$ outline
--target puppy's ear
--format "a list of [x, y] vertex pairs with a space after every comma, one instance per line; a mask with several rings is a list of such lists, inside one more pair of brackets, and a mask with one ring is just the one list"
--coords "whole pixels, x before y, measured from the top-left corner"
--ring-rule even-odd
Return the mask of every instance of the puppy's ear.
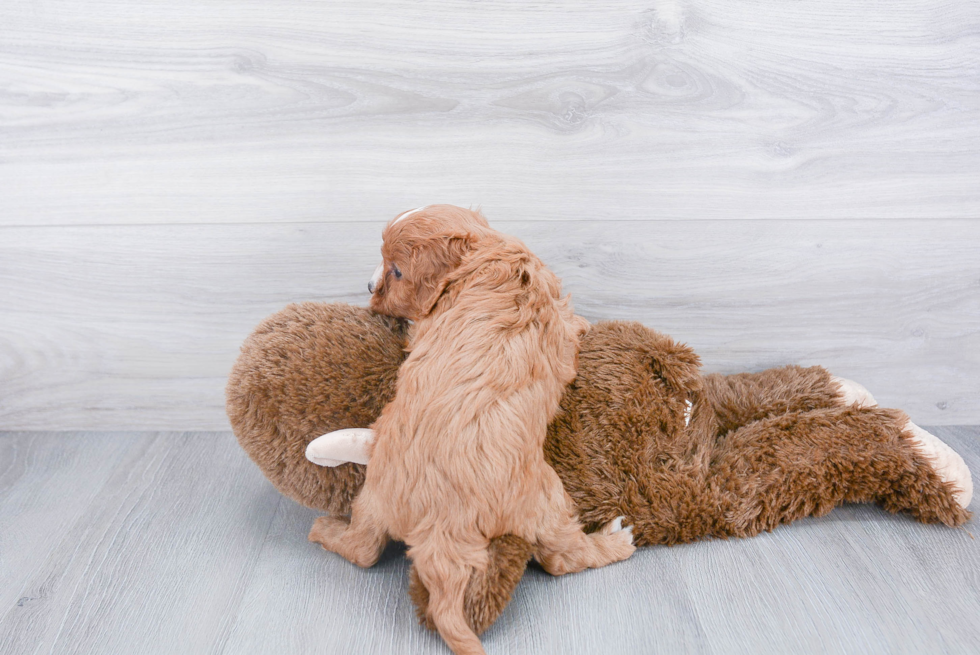
[[415, 270], [419, 272], [416, 290], [417, 295], [419, 318], [426, 316], [431, 312], [451, 281], [451, 275], [461, 264], [466, 255], [471, 251], [476, 237], [470, 233], [435, 237], [413, 253], [413, 259], [416, 263]]
[[483, 214], [481, 208], [477, 208], [471, 211], [472, 215], [479, 225], [486, 228], [489, 228], [489, 224], [487, 220]]

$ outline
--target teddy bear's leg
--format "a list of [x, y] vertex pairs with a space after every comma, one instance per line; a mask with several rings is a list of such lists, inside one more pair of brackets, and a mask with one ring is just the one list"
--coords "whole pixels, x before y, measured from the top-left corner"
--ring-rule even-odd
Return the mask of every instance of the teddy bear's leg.
[[[464, 613], [467, 623], [478, 636], [495, 622], [510, 601], [513, 592], [524, 573], [527, 563], [534, 551], [533, 546], [525, 540], [513, 535], [504, 535], [491, 540], [488, 549], [488, 564], [486, 569], [474, 569], [464, 592]], [[431, 630], [435, 630], [435, 626], [428, 614], [429, 594], [413, 565], [410, 570], [409, 594], [416, 607], [416, 613], [421, 623]]]
[[413, 562], [414, 572], [428, 593], [426, 618], [438, 631], [448, 646], [458, 655], [485, 655], [484, 650], [476, 633], [468, 623], [464, 611], [464, 594], [474, 569], [472, 562], [473, 558], [459, 551], [464, 547], [451, 538], [438, 535], [430, 535], [425, 542], [411, 548], [408, 553]]
[[[911, 438], [918, 452], [928, 459], [943, 482], [950, 482], [956, 489], [955, 495], [961, 507], [967, 508], [972, 498], [972, 480], [970, 472], [960, 455], [939, 439], [907, 419], [903, 427], [904, 433]], [[838, 404], [847, 407], [870, 408], [879, 406], [877, 402], [869, 391], [862, 385], [854, 381], [836, 376], [830, 376], [830, 380], [836, 387], [839, 395]]]
[[704, 397], [716, 414], [718, 434], [723, 434], [762, 419], [787, 413], [843, 406], [840, 385], [826, 369], [818, 366], [805, 368], [794, 365], [766, 370], [758, 373], [743, 373], [730, 375], [712, 374], [704, 376]]
[[387, 531], [383, 523], [374, 516], [371, 510], [370, 494], [365, 486], [353, 502], [350, 524], [340, 518], [327, 516], [316, 518], [308, 537], [309, 541], [319, 543], [324, 549], [337, 553], [349, 561], [361, 567], [372, 567], [378, 560], [388, 541]]
[[913, 444], [914, 450], [927, 459], [942, 481], [951, 484], [955, 490], [954, 496], [961, 507], [967, 509], [972, 499], [973, 487], [971, 474], [962, 457], [946, 444], [935, 436], [913, 423], [908, 419], [904, 426], [904, 434]]
[[791, 413], [754, 422], [719, 439], [712, 461], [709, 485], [727, 501], [724, 510], [727, 535], [749, 536], [808, 515], [823, 515], [843, 502], [877, 502], [890, 511], [907, 511], [921, 521], [960, 525], [970, 517], [961, 503], [957, 484], [944, 478], [920, 447], [924, 440], [908, 429], [908, 418], [899, 411], [850, 406]]

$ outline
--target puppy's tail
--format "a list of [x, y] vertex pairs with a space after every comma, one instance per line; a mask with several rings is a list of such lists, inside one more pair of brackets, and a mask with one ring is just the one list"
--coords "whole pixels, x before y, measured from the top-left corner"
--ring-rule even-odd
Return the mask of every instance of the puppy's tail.
[[[470, 629], [479, 636], [493, 624], [510, 601], [514, 590], [524, 573], [528, 561], [533, 553], [533, 546], [523, 539], [512, 535], [504, 535], [491, 540], [488, 550], [489, 559], [487, 569], [472, 569], [463, 596], [463, 614]], [[413, 565], [410, 571], [409, 594], [416, 607], [416, 611], [421, 623], [431, 630], [436, 630], [436, 625], [430, 617], [428, 611], [430, 600], [429, 592]]]
[[458, 655], [486, 655], [479, 638], [467, 623], [463, 608], [463, 600], [466, 588], [474, 567], [455, 546], [450, 540], [436, 537], [419, 546], [411, 548], [408, 553], [412, 559], [418, 578], [428, 591], [429, 598], [427, 615], [446, 643]]

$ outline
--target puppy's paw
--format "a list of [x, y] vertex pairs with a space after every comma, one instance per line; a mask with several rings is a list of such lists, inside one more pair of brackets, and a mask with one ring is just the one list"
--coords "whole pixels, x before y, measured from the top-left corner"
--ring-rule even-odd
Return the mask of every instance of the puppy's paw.
[[308, 541], [320, 544], [323, 548], [332, 552], [340, 553], [338, 548], [339, 542], [348, 527], [348, 523], [338, 518], [327, 516], [323, 516], [315, 519], [308, 536]]
[[623, 523], [625, 519], [625, 516], [618, 516], [600, 529], [599, 532], [603, 534], [611, 534], [625, 530], [632, 534], [632, 526], [623, 527]]
[[598, 532], [592, 536], [602, 541], [602, 548], [609, 557], [607, 563], [624, 560], [631, 556], [636, 549], [634, 545], [633, 534], [633, 526], [622, 527], [625, 517], [621, 516], [608, 523]]
[[309, 541], [320, 544], [324, 549], [336, 553], [350, 562], [361, 567], [371, 567], [377, 562], [387, 542], [387, 538], [369, 534], [362, 530], [352, 529], [347, 521], [339, 518], [324, 516], [315, 520], [308, 537]]

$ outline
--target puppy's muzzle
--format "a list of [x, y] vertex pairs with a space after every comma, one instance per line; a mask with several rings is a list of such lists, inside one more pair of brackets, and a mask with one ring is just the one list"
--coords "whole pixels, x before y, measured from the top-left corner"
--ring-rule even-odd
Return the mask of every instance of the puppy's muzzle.
[[383, 274], [384, 268], [383, 261], [376, 269], [372, 277], [368, 283], [368, 288], [369, 292], [373, 294], [375, 290], [378, 286], [381, 280]]

